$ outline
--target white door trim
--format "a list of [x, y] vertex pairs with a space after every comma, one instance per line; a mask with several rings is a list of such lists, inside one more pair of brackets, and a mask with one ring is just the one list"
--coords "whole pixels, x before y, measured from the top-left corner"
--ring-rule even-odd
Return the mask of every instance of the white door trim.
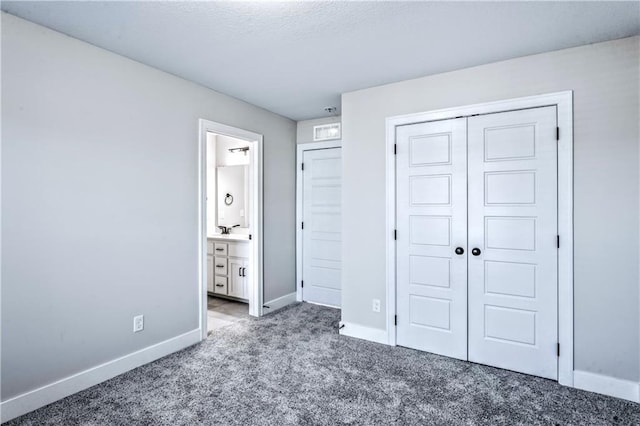
[[301, 285], [302, 277], [302, 233], [301, 226], [303, 214], [303, 206], [302, 202], [303, 190], [303, 177], [302, 168], [304, 151], [324, 149], [337, 148], [342, 148], [342, 140], [333, 140], [320, 142], [297, 144], [296, 165], [296, 301], [302, 302], [302, 289]]
[[262, 316], [263, 312], [263, 207], [263, 136], [259, 134], [208, 120], [199, 119], [198, 165], [198, 233], [199, 305], [201, 340], [207, 339], [207, 246], [206, 199], [207, 195], [206, 180], [206, 136], [208, 132], [219, 134], [244, 140], [254, 145], [252, 162], [253, 178], [252, 187], [258, 189], [252, 192], [251, 205], [256, 206], [250, 213], [251, 233], [254, 241], [251, 245], [251, 258], [253, 262], [253, 269], [258, 272], [250, 274], [251, 278], [249, 298], [249, 315], [256, 317]]
[[395, 316], [396, 312], [396, 244], [394, 237], [394, 231], [396, 227], [396, 177], [394, 147], [395, 141], [395, 131], [397, 126], [481, 114], [486, 114], [546, 106], [556, 106], [558, 126], [560, 130], [558, 145], [558, 230], [560, 237], [560, 245], [558, 259], [558, 333], [561, 350], [558, 365], [558, 382], [563, 385], [573, 386], [573, 254], [573, 91], [561, 92], [465, 106], [386, 118], [386, 200], [387, 204], [386, 221], [386, 252], [387, 324], [388, 345], [396, 346]]

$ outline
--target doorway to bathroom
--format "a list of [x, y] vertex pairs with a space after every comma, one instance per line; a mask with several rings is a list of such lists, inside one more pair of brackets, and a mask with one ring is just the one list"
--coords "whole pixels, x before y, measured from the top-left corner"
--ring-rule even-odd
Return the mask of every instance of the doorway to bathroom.
[[223, 328], [250, 316], [262, 316], [263, 293], [262, 214], [262, 136], [245, 130], [206, 120], [200, 120], [199, 153], [199, 235], [200, 301], [199, 308], [201, 321], [202, 339], [217, 329]]

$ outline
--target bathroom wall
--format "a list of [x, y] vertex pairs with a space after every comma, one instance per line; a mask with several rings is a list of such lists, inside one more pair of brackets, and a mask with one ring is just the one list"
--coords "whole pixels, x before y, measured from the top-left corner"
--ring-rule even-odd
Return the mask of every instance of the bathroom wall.
[[230, 148], [250, 147], [252, 145], [245, 141], [222, 135], [214, 135], [216, 143], [216, 164], [219, 166], [250, 165], [250, 153], [236, 152], [229, 152]]
[[[236, 223], [230, 224], [225, 220], [220, 217], [220, 200], [217, 192], [219, 185], [219, 180], [217, 174], [218, 167], [237, 166], [247, 166], [247, 171], [242, 178], [245, 183], [242, 193], [243, 213], [246, 221], [240, 223], [244, 226], [234, 228], [233, 233], [242, 234], [250, 234], [250, 224], [247, 218], [250, 218], [251, 201], [250, 197], [252, 188], [250, 184], [251, 180], [250, 172], [248, 168], [250, 166], [251, 150], [245, 156], [244, 152], [230, 152], [229, 148], [250, 147], [253, 146], [246, 141], [222, 135], [211, 133], [207, 133], [207, 235], [210, 237], [220, 233], [218, 225], [230, 226]], [[239, 203], [235, 200], [236, 207]]]

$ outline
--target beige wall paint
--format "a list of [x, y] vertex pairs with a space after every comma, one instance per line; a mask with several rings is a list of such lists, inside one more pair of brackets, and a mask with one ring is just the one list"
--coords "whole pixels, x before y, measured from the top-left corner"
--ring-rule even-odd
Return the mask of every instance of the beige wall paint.
[[[295, 122], [283, 117], [2, 12], [2, 401], [198, 328], [198, 120], [202, 118], [264, 134], [264, 270], [265, 300], [272, 300], [295, 291]], [[132, 317], [145, 314], [145, 331], [132, 334]]]
[[[344, 94], [342, 98], [343, 150], [343, 283], [342, 316], [344, 321], [378, 329], [385, 329], [386, 296], [385, 281], [385, 118], [392, 116], [560, 91], [574, 90], [574, 145], [575, 335], [575, 369], [631, 380], [639, 380], [639, 261], [640, 217], [639, 134], [639, 79], [640, 37], [634, 37], [505, 61]], [[382, 312], [374, 313], [371, 308], [373, 297], [383, 300]]]

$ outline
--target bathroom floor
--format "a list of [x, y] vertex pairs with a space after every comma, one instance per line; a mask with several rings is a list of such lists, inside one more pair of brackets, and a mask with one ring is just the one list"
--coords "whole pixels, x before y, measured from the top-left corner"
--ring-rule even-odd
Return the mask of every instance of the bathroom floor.
[[243, 303], [211, 296], [208, 296], [208, 331], [210, 332], [230, 325], [238, 321], [249, 317], [249, 306], [247, 303]]

